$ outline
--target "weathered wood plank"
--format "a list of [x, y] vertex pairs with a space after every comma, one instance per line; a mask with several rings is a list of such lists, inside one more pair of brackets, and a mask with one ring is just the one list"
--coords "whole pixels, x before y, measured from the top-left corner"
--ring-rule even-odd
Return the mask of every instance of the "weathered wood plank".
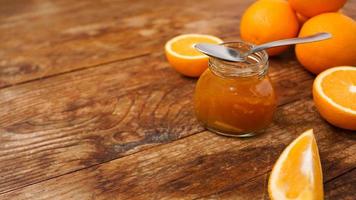
[[[355, 167], [356, 160], [355, 151], [356, 151], [355, 136], [350, 132], [335, 128], [324, 122], [317, 113], [311, 99], [301, 100], [280, 107], [273, 125], [268, 129], [266, 134], [246, 140], [223, 137], [207, 132], [199, 133], [168, 144], [162, 145], [106, 163], [23, 188], [6, 193], [0, 196], [5, 199], [51, 199], [55, 198], [66, 199], [192, 199], [210, 195], [217, 195], [219, 191], [235, 191], [228, 196], [238, 197], [242, 200], [251, 197], [266, 197], [265, 179], [272, 166], [285, 146], [298, 136], [301, 132], [309, 128], [314, 128], [321, 156], [325, 181], [327, 181]], [[263, 181], [257, 179], [255, 184], [253, 180], [261, 175]]]
[[[163, 62], [157, 62], [162, 57], [144, 57], [129, 61], [70, 74], [19, 86], [5, 89], [0, 92], [1, 106], [0, 116], [1, 132], [0, 140], [1, 174], [0, 185], [1, 191], [6, 191], [16, 185], [24, 185], [99, 163], [104, 162], [155, 144], [168, 141], [203, 130], [196, 122], [192, 111], [190, 98], [194, 86], [192, 80], [182, 78], [174, 72]], [[46, 171], [41, 170], [46, 167]]]
[[237, 183], [229, 187], [224, 188], [224, 189], [209, 195], [197, 198], [197, 200], [207, 199], [212, 200], [218, 200], [222, 199], [227, 200], [242, 200], [249, 199], [264, 200], [269, 199], [268, 192], [268, 181], [269, 175], [270, 174], [266, 173], [264, 174], [260, 174], [244, 182]]
[[[189, 136], [203, 130], [197, 123], [193, 114], [191, 101], [195, 80], [183, 78], [170, 69], [161, 52], [165, 41], [174, 35], [187, 32], [203, 32], [222, 36], [237, 32], [238, 17], [250, 1], [207, 1], [203, 4], [191, 1], [160, 1], [159, 5], [153, 1], [138, 2], [129, 7], [127, 1], [54, 1], [46, 4], [42, 1], [31, 1], [31, 7], [21, 1], [1, 1], [7, 6], [0, 6], [0, 87], [40, 79], [32, 82], [0, 90], [0, 174], [0, 193], [10, 192], [2, 197], [6, 199], [12, 195], [36, 195], [36, 191], [46, 197], [45, 190], [51, 192], [65, 185], [55, 185], [53, 181], [69, 184], [71, 180], [78, 191], [71, 186], [58, 191], [68, 198], [97, 196], [104, 184], [103, 192], [114, 190], [117, 182], [121, 188], [127, 182], [135, 186], [132, 191], [139, 194], [144, 185], [132, 181], [130, 177], [144, 178], [144, 183], [153, 184], [148, 180], [155, 175], [155, 170], [147, 178], [144, 167], [137, 169], [117, 161], [120, 166], [107, 164], [86, 169], [90, 177], [89, 186], [82, 186], [85, 175], [66, 175], [64, 179], [58, 178], [18, 190], [23, 187], [134, 153], [144, 160], [145, 154], [138, 151]], [[271, 75], [278, 91], [280, 106], [310, 96], [312, 77], [287, 55], [272, 61]], [[236, 186], [230, 182], [220, 183], [224, 177], [232, 177], [227, 173], [218, 173], [221, 177], [212, 176], [219, 186], [216, 190], [210, 190], [211, 184], [204, 193], [200, 182], [208, 179], [196, 171], [190, 171], [185, 167], [183, 172], [196, 174], [188, 179], [188, 183], [198, 183], [186, 198], [191, 198], [227, 190]], [[286, 129], [301, 127], [308, 125], [327, 127], [329, 135], [337, 134], [340, 130], [315, 124], [298, 109], [293, 111], [301, 116], [292, 115], [297, 121], [291, 122], [283, 117], [281, 122], [275, 121], [275, 127]], [[327, 156], [335, 166], [327, 164], [329, 177], [337, 176], [356, 163], [353, 157], [345, 158], [343, 154], [338, 155], [331, 151]], [[328, 139], [325, 143], [331, 145], [338, 141], [342, 143], [350, 135], [342, 134], [343, 139]], [[123, 191], [115, 191], [100, 197], [114, 197], [118, 194], [131, 197]], [[356, 6], [346, 6], [345, 12], [355, 17]], [[250, 174], [246, 174], [241, 181], [252, 186]], [[158, 152], [158, 156], [170, 155], [171, 150], [162, 150]], [[344, 152], [343, 144], [330, 149], [335, 151]], [[242, 195], [254, 195], [245, 193], [249, 187], [242, 187], [246, 190], [235, 190]], [[350, 155], [355, 149], [353, 145], [346, 149], [346, 154]], [[235, 151], [230, 154], [253, 156], [244, 152]], [[159, 166], [157, 159], [144, 164]], [[233, 177], [243, 172], [234, 167]], [[116, 169], [124, 171], [123, 178], [118, 175]], [[222, 147], [231, 140], [227, 138], [225, 142], [218, 142]], [[164, 177], [163, 182], [169, 179], [167, 174], [159, 174]], [[172, 171], [177, 172], [177, 166], [173, 163]], [[197, 10], [205, 10], [205, 14], [197, 14]], [[215, 170], [219, 167], [210, 162], [211, 167]], [[214, 136], [204, 137], [209, 133], [202, 133], [205, 140]], [[340, 191], [336, 189], [332, 195], [337, 196]], [[248, 145], [257, 145], [252, 139]], [[225, 158], [212, 158], [219, 162]], [[268, 169], [272, 162], [263, 165]], [[147, 154], [153, 154], [154, 150], [148, 150]], [[183, 188], [178, 196], [187, 191]], [[181, 142], [190, 142], [190, 137]], [[131, 37], [134, 42], [126, 43]], [[104, 170], [96, 173], [95, 168]], [[287, 138], [280, 143], [287, 144]], [[354, 139], [352, 136], [345, 144]], [[81, 71], [76, 71], [84, 68], [91, 68]], [[54, 75], [72, 71], [63, 75]], [[228, 155], [231, 149], [225, 149]], [[219, 150], [218, 155], [225, 153]], [[154, 178], [150, 181], [161, 181]], [[83, 191], [88, 193], [74, 194]], [[122, 162], [128, 162], [125, 157]], [[23, 197], [12, 196], [15, 199]], [[12, 8], [13, 3], [19, 2]], [[34, 188], [33, 193], [28, 191]]]
[[356, 198], [355, 188], [356, 182], [356, 167], [354, 166], [353, 170], [349, 171], [351, 172], [346, 173], [341, 176], [336, 178], [329, 182], [325, 185], [325, 191], [326, 191], [325, 195], [325, 199], [328, 200], [335, 200], [333, 199], [342, 200], [352, 200]]
[[[226, 0], [222, 1], [210, 0], [203, 2], [186, 0], [182, 1], [173, 1], [165, 0], [158, 3], [154, 0], [142, 1], [135, 3], [128, 1], [89, 1], [79, 0], [74, 2], [69, 0], [59, 1], [33, 1], [19, 0], [15, 1], [0, 1], [0, 88], [15, 84], [75, 70], [95, 66], [102, 63], [110, 62], [145, 54], [160, 51], [166, 41], [175, 35], [182, 33], [195, 32], [213, 34], [219, 36], [238, 34], [238, 24], [243, 11], [253, 0], [241, 1]], [[352, 17], [356, 18], [356, 2], [349, 1], [343, 11]]]
[[[155, 54], [134, 59], [62, 75], [0, 90], [0, 121], [1, 127], [0, 142], [0, 192], [4, 192], [76, 170], [121, 157], [151, 146], [175, 140], [202, 131], [194, 116], [192, 102], [195, 80], [181, 77], [169, 67], [163, 55]], [[310, 95], [311, 75], [300, 67], [295, 61], [287, 62], [288, 57], [282, 57], [271, 62], [271, 78], [275, 84], [279, 98], [280, 104]], [[46, 166], [46, 171], [41, 170]]]
[[0, 19], [0, 88], [10, 85], [74, 70], [95, 66], [99, 64], [137, 56], [149, 53], [161, 52], [166, 41], [177, 34], [191, 32], [213, 34], [219, 36], [238, 34], [238, 23], [243, 10], [253, 0], [245, 1], [239, 1], [227, 0], [223, 1], [209, 0], [203, 3], [196, 1], [172, 1], [166, 0], [162, 1], [148, 0], [136, 2], [126, 1], [74, 1], [69, 0], [61, 1], [25, 1], [5, 2], [0, 3], [0, 9], [4, 3], [4, 10], [10, 10], [14, 13], [6, 12]]

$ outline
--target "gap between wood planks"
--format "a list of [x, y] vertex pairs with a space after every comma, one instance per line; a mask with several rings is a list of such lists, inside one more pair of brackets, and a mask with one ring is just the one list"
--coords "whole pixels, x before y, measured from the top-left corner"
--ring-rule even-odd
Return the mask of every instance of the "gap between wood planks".
[[[116, 59], [107, 61], [97, 64], [93, 65], [89, 65], [81, 67], [76, 68], [72, 70], [60, 72], [58, 73], [45, 76], [32, 79], [12, 84], [6, 85], [2, 87], [0, 85], [0, 90], [3, 89], [28, 83], [47, 79], [58, 76], [74, 72], [76, 72], [84, 70], [98, 67], [109, 64], [118, 63], [123, 61], [127, 61], [139, 58], [144, 57], [150, 56], [153, 52], [147, 52], [149, 53], [144, 53], [132, 56]], [[239, 35], [235, 34], [227, 34], [220, 37], [224, 39], [232, 37], [239, 37]], [[167, 60], [167, 64], [169, 64], [168, 62]], [[162, 54], [164, 53], [159, 53]]]
[[126, 61], [142, 57], [145, 57], [151, 55], [151, 53], [143, 53], [145, 54], [140, 54], [133, 56], [118, 59], [105, 62], [98, 64], [85, 66], [71, 70], [62, 72], [59, 73], [46, 76], [20, 82], [2, 87], [0, 87], [0, 90], [3, 89], [7, 88], [24, 84], [41, 80], [43, 80], [58, 76], [70, 73], [84, 70], [92, 68], [100, 67], [100, 66], [114, 63], [124, 61]]
[[356, 169], [356, 166], [350, 169], [345, 171], [346, 172], [340, 173], [341, 174], [334, 176], [336, 177], [331, 178], [328, 180], [324, 181], [324, 184], [328, 184], [333, 181], [339, 178], [340, 178], [340, 177], [352, 172], [352, 171]]

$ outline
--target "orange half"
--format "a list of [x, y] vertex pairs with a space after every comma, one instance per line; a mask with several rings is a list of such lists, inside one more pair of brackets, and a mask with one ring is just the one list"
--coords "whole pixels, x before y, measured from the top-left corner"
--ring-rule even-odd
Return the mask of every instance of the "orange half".
[[356, 130], [356, 67], [348, 66], [341, 66], [328, 69], [318, 75], [315, 80], [313, 86], [313, 96], [315, 104], [321, 116], [326, 119], [330, 123], [341, 128], [353, 130]]
[[208, 66], [208, 56], [205, 55], [197, 51], [193, 46], [197, 43], [207, 43], [218, 44], [223, 42], [222, 40], [214, 36], [202, 34], [185, 34], [173, 38], [165, 44], [165, 51], [167, 59], [173, 68], [180, 73], [186, 76], [193, 77], [197, 77], [201, 75], [205, 70]]

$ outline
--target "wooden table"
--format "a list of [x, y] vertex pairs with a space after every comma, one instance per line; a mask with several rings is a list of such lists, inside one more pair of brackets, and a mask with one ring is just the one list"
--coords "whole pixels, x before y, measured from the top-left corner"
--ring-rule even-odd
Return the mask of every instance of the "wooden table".
[[[67, 0], [46, 1], [42, 0], [2, 0], [0, 4], [0, 193], [0, 199], [190, 199], [268, 199], [267, 182], [271, 168], [283, 149], [302, 132], [310, 128], [314, 129], [320, 151], [324, 177], [325, 199], [356, 199], [356, 137], [355, 133], [331, 126], [320, 117], [314, 106], [311, 95], [311, 87], [314, 76], [302, 68], [291, 51], [282, 56], [271, 59], [270, 76], [277, 90], [279, 106], [273, 123], [263, 136], [247, 139], [237, 139], [218, 136], [203, 129], [197, 122], [193, 112], [192, 97], [196, 80], [180, 76], [169, 65], [164, 57], [163, 46], [167, 40], [181, 33], [204, 33], [216, 35], [226, 40], [235, 40], [239, 38], [239, 21], [243, 11], [253, 1], [221, 0], [191, 1], [147, 0], [135, 1], [125, 0], [77, 1]], [[356, 1], [349, 1], [342, 11], [356, 19]]]

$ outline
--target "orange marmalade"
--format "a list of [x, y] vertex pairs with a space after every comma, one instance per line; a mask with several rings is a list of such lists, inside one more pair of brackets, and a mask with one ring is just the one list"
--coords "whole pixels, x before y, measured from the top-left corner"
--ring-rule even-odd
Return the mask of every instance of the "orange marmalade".
[[[196, 116], [201, 123], [208, 129], [216, 133], [229, 136], [244, 137], [252, 136], [260, 133], [271, 123], [276, 106], [276, 99], [273, 87], [267, 75], [268, 65], [268, 56], [265, 51], [261, 51], [248, 56], [244, 62], [229, 62], [213, 58], [209, 58], [209, 67], [200, 77], [196, 85], [194, 100]], [[228, 43], [222, 44], [236, 49], [243, 53], [250, 49], [252, 45], [242, 42]]]

